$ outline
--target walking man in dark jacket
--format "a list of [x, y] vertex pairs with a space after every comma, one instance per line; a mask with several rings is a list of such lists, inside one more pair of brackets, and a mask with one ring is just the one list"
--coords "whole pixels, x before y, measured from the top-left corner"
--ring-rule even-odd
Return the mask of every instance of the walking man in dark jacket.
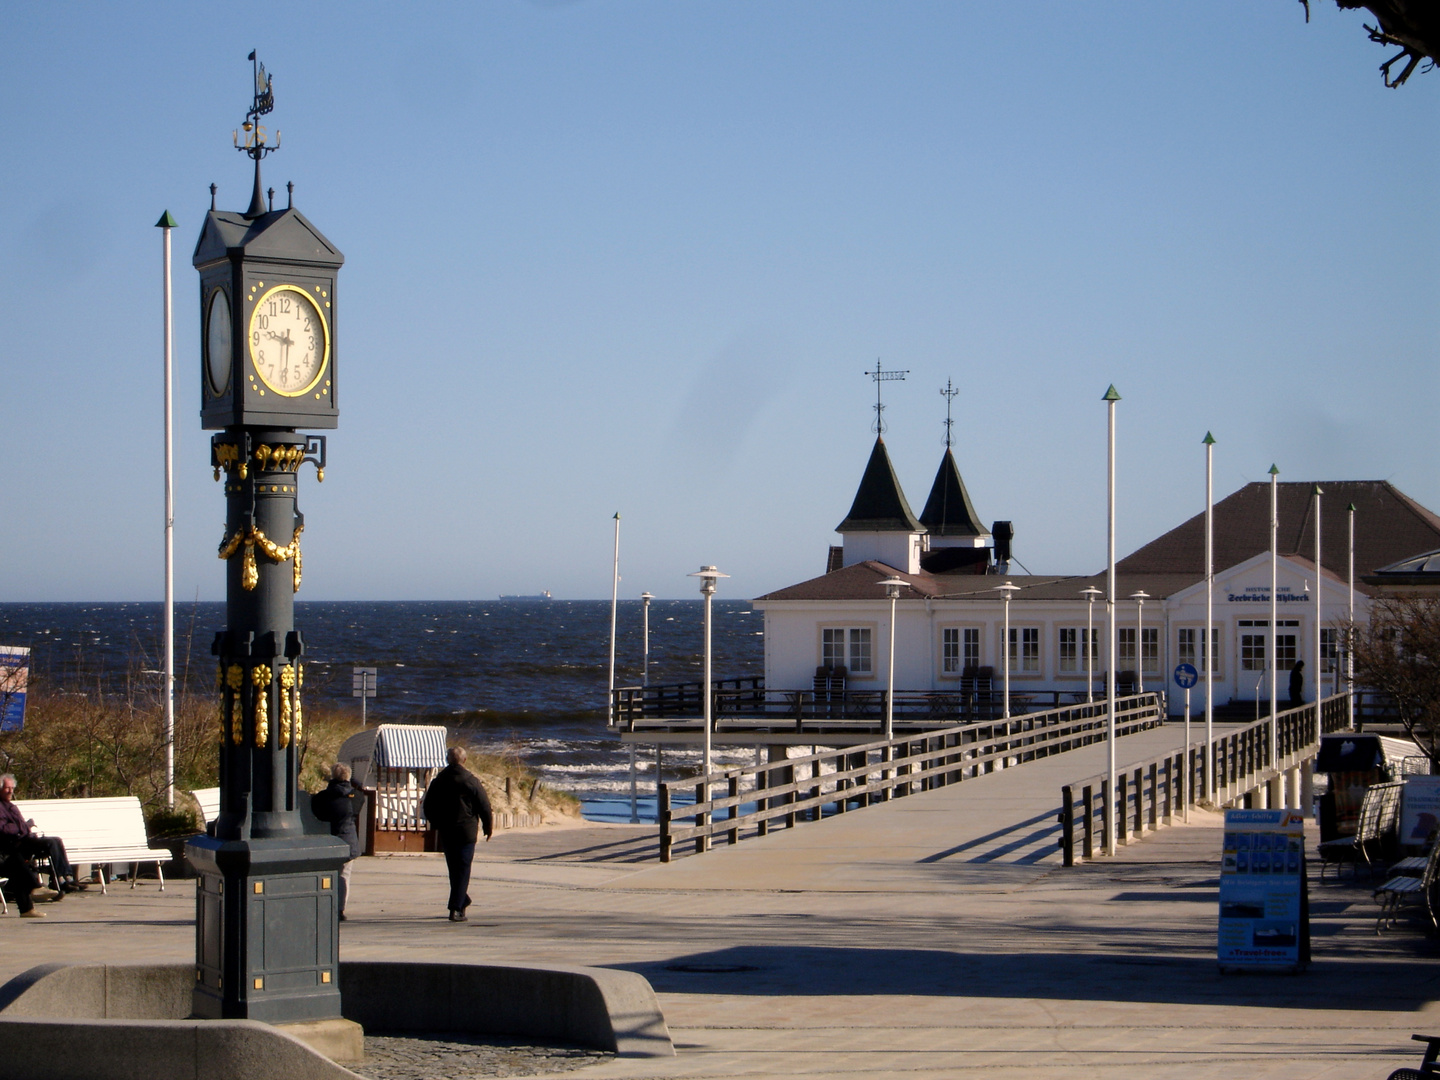
[[362, 852], [357, 823], [365, 808], [366, 800], [351, 784], [351, 771], [348, 766], [337, 762], [331, 769], [332, 778], [326, 789], [312, 796], [312, 809], [316, 817], [330, 824], [330, 834], [348, 843], [351, 857], [345, 862], [339, 875], [338, 892], [338, 917], [341, 922], [346, 920], [345, 911], [353, 862]]
[[1304, 660], [1295, 663], [1291, 670], [1289, 681], [1289, 702], [1291, 706], [1297, 706], [1303, 703], [1304, 673]]
[[487, 842], [492, 836], [492, 813], [488, 797], [478, 779], [464, 767], [466, 752], [462, 747], [451, 747], [447, 754], [448, 765], [432, 781], [422, 802], [422, 812], [437, 832], [446, 861], [450, 884], [449, 917], [452, 922], [467, 921], [465, 910], [471, 903], [468, 890], [474, 852], [481, 827]]

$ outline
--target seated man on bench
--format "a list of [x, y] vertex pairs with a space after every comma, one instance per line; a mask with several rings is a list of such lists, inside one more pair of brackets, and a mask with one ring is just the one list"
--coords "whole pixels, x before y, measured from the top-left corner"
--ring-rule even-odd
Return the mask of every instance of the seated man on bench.
[[[17, 782], [12, 774], [0, 775], [0, 860], [4, 860], [5, 871], [14, 870], [16, 863], [24, 864], [24, 860], [31, 858], [43, 858], [49, 861], [59, 891], [55, 899], [79, 888], [74, 879], [73, 871], [60, 838], [36, 836], [32, 830], [33, 822], [24, 819], [19, 808], [12, 799]], [[27, 867], [20, 873], [7, 873], [3, 874], [17, 881], [34, 880], [34, 874]], [[28, 905], [29, 896], [22, 887], [17, 899], [24, 915]]]

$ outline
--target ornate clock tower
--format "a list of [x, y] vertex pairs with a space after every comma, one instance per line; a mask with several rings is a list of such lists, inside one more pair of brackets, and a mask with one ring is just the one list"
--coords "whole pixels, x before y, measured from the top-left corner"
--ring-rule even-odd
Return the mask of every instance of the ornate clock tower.
[[217, 552], [227, 568], [227, 625], [212, 645], [217, 661], [217, 726], [222, 811], [211, 836], [191, 840], [185, 852], [198, 871], [195, 1015], [280, 1022], [339, 1018], [337, 885], [349, 848], [313, 818], [296, 780], [299, 751], [304, 739], [304, 640], [294, 625], [294, 596], [301, 586], [303, 517], [296, 506], [301, 465], [312, 462], [323, 481], [325, 438], [296, 432], [299, 427], [335, 428], [337, 421], [336, 277], [344, 257], [292, 204], [278, 210], [262, 195], [260, 162], [281, 143], [260, 122], [274, 108], [270, 75], [256, 62], [254, 99], [235, 145], [254, 161], [254, 193], [244, 214], [216, 210], [214, 196], [192, 260], [200, 275], [203, 346], [200, 369], [202, 425], [212, 431], [211, 462], [227, 496], [226, 528]]

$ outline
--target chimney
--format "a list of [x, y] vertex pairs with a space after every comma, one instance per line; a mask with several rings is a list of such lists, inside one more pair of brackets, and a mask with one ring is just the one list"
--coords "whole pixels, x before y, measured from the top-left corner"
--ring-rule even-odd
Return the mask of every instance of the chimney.
[[1000, 574], [1008, 574], [1010, 570], [1009, 565], [1012, 555], [1012, 543], [1014, 535], [1013, 523], [1009, 521], [994, 521], [991, 531], [994, 538], [996, 567], [996, 572]]

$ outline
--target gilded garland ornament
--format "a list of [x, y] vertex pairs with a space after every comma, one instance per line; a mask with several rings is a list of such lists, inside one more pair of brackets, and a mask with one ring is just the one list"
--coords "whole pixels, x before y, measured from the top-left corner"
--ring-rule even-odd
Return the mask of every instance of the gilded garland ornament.
[[230, 694], [227, 705], [226, 725], [229, 731], [231, 744], [239, 746], [243, 739], [242, 730], [243, 725], [236, 723], [235, 712], [236, 703], [240, 700], [244, 677], [244, 670], [239, 664], [231, 664], [226, 671], [227, 684], [230, 690]]
[[268, 558], [277, 563], [293, 560], [293, 592], [299, 592], [302, 575], [302, 560], [300, 539], [304, 526], [300, 525], [295, 528], [290, 545], [282, 547], [274, 543], [259, 529], [253, 526], [239, 530], [222, 542], [217, 553], [220, 560], [227, 561], [243, 546], [241, 587], [247, 591], [252, 591], [258, 586], [258, 572], [254, 551], [257, 546]]
[[295, 673], [293, 667], [286, 665], [279, 668], [280, 698], [280, 721], [279, 744], [281, 748], [289, 747], [291, 740], [292, 693], [295, 682]]
[[255, 732], [254, 743], [257, 748], [265, 748], [268, 742], [269, 724], [268, 691], [274, 677], [271, 669], [268, 665], [260, 664], [251, 669], [251, 676], [255, 689], [255, 709], [254, 714]]
[[298, 659], [295, 664], [294, 711], [294, 739], [297, 744], [301, 743], [303, 739], [303, 727], [301, 697], [300, 691], [303, 684], [303, 666]]

